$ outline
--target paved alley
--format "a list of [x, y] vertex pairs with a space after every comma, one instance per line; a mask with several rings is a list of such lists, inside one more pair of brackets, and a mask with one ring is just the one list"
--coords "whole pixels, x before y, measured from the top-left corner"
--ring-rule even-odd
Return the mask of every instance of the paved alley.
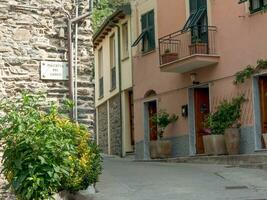
[[97, 185], [99, 192], [94, 199], [99, 200], [263, 200], [267, 199], [267, 172], [262, 170], [226, 167], [221, 165], [188, 164], [145, 162], [137, 162], [116, 158], [105, 158], [104, 165], [104, 171], [100, 181]]

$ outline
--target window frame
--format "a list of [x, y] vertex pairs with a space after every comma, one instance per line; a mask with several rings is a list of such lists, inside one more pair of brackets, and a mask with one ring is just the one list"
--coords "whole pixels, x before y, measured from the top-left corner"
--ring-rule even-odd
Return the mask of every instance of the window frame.
[[117, 66], [116, 57], [116, 42], [115, 33], [113, 34], [109, 37], [109, 45], [110, 61], [110, 91], [114, 90], [116, 87], [117, 82], [116, 79], [116, 64]]
[[254, 0], [249, 0], [249, 5], [250, 3], [249, 7], [250, 13], [254, 13], [265, 9], [266, 7], [267, 9], [267, 3], [265, 4], [264, 5], [264, 0], [256, 0], [259, 1], [260, 6], [259, 7], [259, 8], [254, 9], [253, 6], [253, 1], [256, 1]]
[[[156, 48], [155, 33], [155, 14], [154, 9], [152, 9], [141, 15], [141, 23], [142, 33], [144, 33], [142, 39], [142, 51], [143, 53], [147, 53], [154, 50]], [[150, 25], [150, 15], [152, 15], [152, 22]], [[146, 46], [147, 44], [147, 48]], [[144, 20], [146, 21], [143, 21]], [[144, 22], [146, 23], [143, 23]]]
[[104, 62], [103, 55], [103, 47], [100, 47], [98, 50], [98, 79], [99, 87], [98, 85], [99, 93], [99, 99], [103, 97], [104, 95], [104, 65], [103, 60]]
[[[133, 41], [132, 47], [134, 47], [138, 45], [141, 40], [142, 42], [142, 53], [145, 54], [155, 50], [156, 46], [156, 41], [155, 22], [155, 14], [154, 9], [151, 10], [141, 15], [141, 30], [142, 30], [140, 34], [134, 42]], [[152, 14], [153, 18], [151, 18], [153, 22], [152, 25], [149, 26], [149, 14]], [[147, 40], [148, 47], [146, 50], [145, 46]], [[145, 27], [143, 23], [144, 21], [146, 22], [146, 26]], [[152, 36], [152, 38], [149, 37]], [[145, 18], [146, 16], [146, 20]]]
[[128, 22], [126, 22], [122, 24], [122, 51], [123, 59], [125, 59], [129, 57], [129, 29]]

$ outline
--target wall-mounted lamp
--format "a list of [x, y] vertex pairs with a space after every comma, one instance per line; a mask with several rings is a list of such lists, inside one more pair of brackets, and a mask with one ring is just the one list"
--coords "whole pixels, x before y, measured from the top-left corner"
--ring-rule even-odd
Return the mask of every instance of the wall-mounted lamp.
[[196, 79], [196, 75], [198, 74], [194, 73], [191, 73], [190, 76], [191, 82], [194, 84], [199, 84], [198, 80], [197, 82]]

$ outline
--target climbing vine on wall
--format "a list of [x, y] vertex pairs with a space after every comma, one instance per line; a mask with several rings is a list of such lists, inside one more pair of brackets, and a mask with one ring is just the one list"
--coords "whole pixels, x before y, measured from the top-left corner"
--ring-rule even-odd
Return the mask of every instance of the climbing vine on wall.
[[244, 69], [236, 73], [235, 76], [234, 84], [236, 85], [238, 84], [246, 82], [244, 81], [252, 77], [252, 75], [256, 74], [261, 72], [262, 70], [267, 69], [267, 60], [259, 59], [256, 66], [249, 65]]

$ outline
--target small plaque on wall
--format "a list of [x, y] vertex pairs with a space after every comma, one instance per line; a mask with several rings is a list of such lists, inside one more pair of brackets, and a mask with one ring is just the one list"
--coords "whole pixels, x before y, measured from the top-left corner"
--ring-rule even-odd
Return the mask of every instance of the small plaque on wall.
[[41, 61], [41, 79], [44, 80], [68, 80], [68, 64], [67, 62], [63, 62], [47, 61]]

